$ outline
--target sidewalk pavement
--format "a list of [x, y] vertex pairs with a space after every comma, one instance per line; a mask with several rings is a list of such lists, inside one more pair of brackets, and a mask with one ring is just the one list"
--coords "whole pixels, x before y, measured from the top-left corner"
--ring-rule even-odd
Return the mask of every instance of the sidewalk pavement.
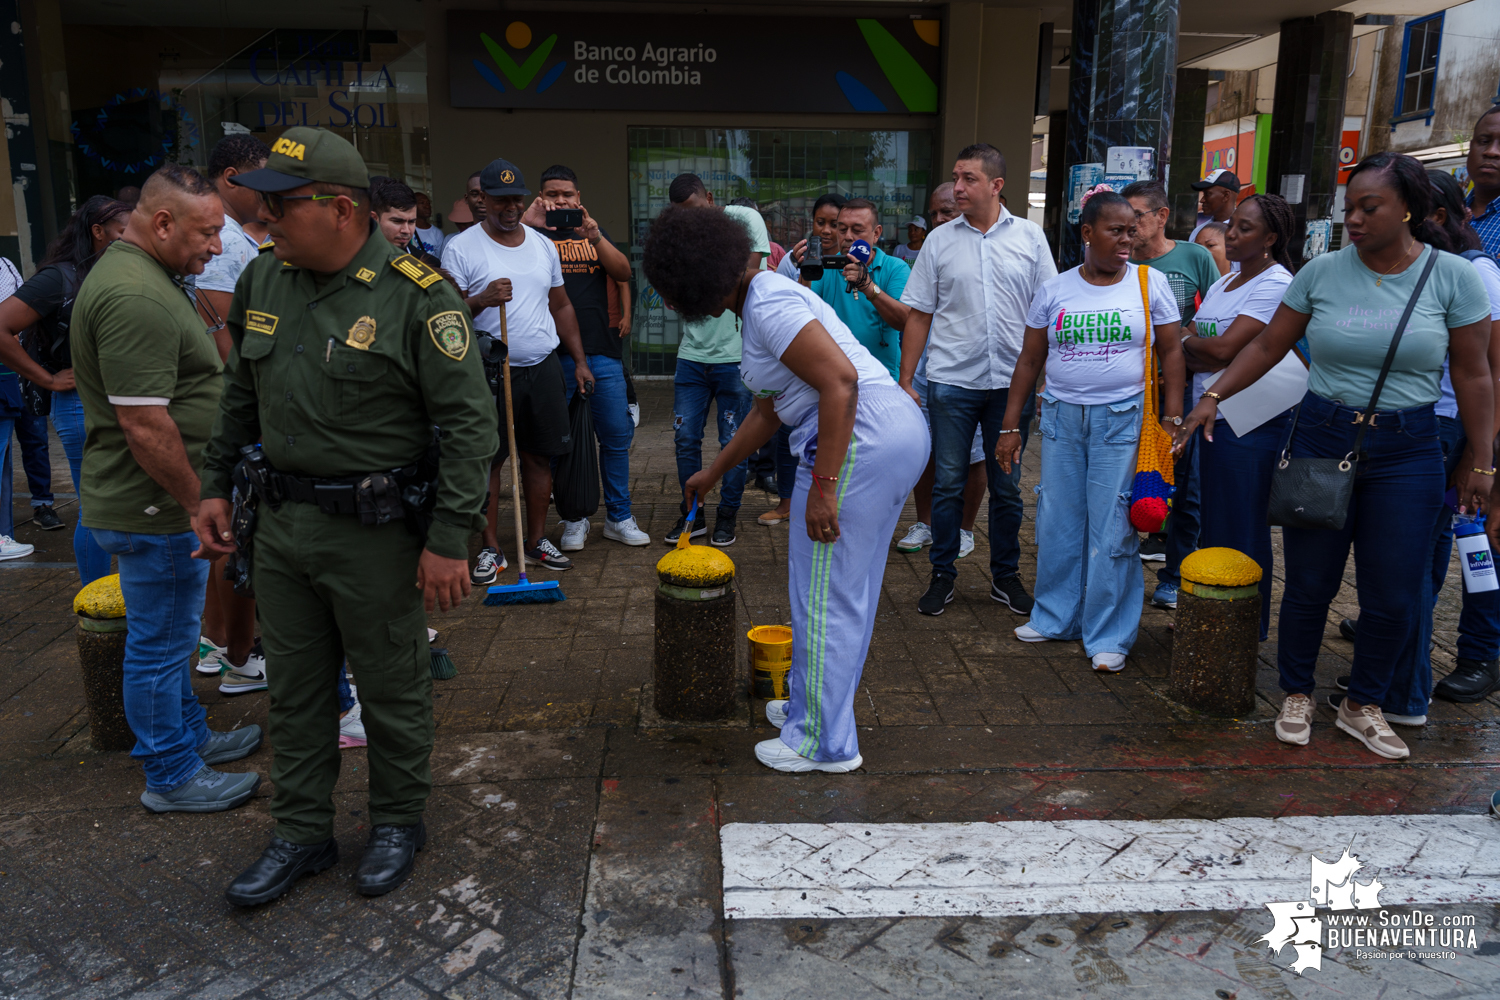
[[[1259, 902], [1216, 909], [988, 915], [725, 917], [724, 826], [737, 824], [901, 824], [1192, 820], [1335, 816], [1452, 815], [1471, 881], [1500, 870], [1500, 826], [1472, 828], [1500, 781], [1500, 698], [1464, 707], [1436, 701], [1426, 728], [1400, 731], [1413, 749], [1408, 761], [1381, 762], [1335, 728], [1324, 706], [1310, 747], [1290, 749], [1274, 740], [1276, 628], [1261, 649], [1258, 708], [1248, 718], [1223, 722], [1193, 717], [1165, 699], [1170, 613], [1147, 608], [1140, 640], [1124, 673], [1096, 675], [1077, 643], [1019, 644], [1009, 631], [1022, 620], [988, 598], [982, 516], [976, 554], [960, 563], [958, 598], [939, 619], [914, 610], [929, 573], [926, 555], [891, 552], [878, 622], [857, 705], [865, 767], [853, 775], [779, 775], [754, 763], [752, 745], [774, 734], [748, 700], [727, 724], [665, 726], [650, 709], [654, 568], [665, 547], [630, 548], [601, 539], [602, 513], [572, 571], [560, 574], [564, 604], [485, 608], [481, 588], [456, 612], [431, 617], [460, 674], [436, 685], [437, 744], [427, 846], [409, 883], [375, 901], [356, 896], [350, 881], [364, 842], [365, 751], [348, 750], [338, 792], [341, 863], [273, 904], [245, 912], [223, 901], [223, 886], [263, 848], [271, 828], [268, 780], [250, 804], [228, 814], [151, 816], [139, 807], [140, 771], [126, 755], [90, 752], [74, 636], [70, 534], [19, 526], [18, 537], [39, 547], [32, 560], [0, 563], [0, 997], [749, 997], [1071, 996], [1298, 997], [1356, 990], [1394, 996], [1494, 996], [1500, 975], [1500, 877], [1487, 879], [1469, 903], [1423, 906], [1439, 915], [1476, 918], [1479, 945], [1448, 961], [1376, 961], [1344, 948], [1299, 977], [1259, 939], [1273, 923]], [[678, 516], [669, 383], [645, 382], [631, 470], [635, 515], [657, 540]], [[786, 524], [765, 529], [754, 518], [776, 501], [749, 491], [731, 556], [754, 623], [786, 622]], [[265, 693], [225, 698], [210, 679], [194, 679], [216, 729], [268, 722]], [[1350, 564], [1318, 666], [1319, 700], [1347, 670], [1352, 647], [1337, 636], [1337, 617], [1356, 614]], [[1437, 611], [1434, 663], [1439, 675], [1451, 668], [1460, 585], [1455, 567]], [[1035, 579], [1031, 524], [1023, 527], [1022, 577]], [[264, 750], [233, 768], [269, 771], [275, 733]], [[772, 883], [794, 871], [767, 853], [763, 876]], [[1036, 453], [1026, 456], [1026, 483], [1035, 483]]]

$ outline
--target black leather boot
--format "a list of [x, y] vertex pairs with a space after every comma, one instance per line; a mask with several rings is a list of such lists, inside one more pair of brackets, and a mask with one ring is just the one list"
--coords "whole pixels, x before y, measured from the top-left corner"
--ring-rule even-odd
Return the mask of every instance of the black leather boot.
[[378, 825], [373, 828], [356, 874], [356, 887], [361, 894], [371, 896], [382, 895], [394, 889], [409, 876], [414, 866], [415, 855], [425, 844], [426, 836], [425, 825], [420, 820], [418, 824], [406, 826], [390, 825]]
[[338, 847], [334, 839], [311, 845], [293, 844], [274, 836], [259, 859], [237, 877], [226, 890], [226, 899], [236, 906], [251, 906], [268, 902], [284, 894], [301, 876], [320, 872], [338, 863]]
[[1460, 657], [1454, 670], [1435, 685], [1433, 692], [1435, 696], [1452, 702], [1465, 703], [1478, 702], [1500, 687], [1500, 660], [1481, 661]]

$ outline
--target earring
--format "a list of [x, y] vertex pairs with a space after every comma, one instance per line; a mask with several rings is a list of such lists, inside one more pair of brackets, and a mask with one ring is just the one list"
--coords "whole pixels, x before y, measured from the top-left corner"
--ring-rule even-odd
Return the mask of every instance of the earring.
[[1410, 222], [1411, 218], [1410, 212], [1407, 212], [1403, 218], [1403, 222]]
[[1090, 242], [1089, 241], [1085, 241], [1084, 245], [1086, 249], [1090, 246]]

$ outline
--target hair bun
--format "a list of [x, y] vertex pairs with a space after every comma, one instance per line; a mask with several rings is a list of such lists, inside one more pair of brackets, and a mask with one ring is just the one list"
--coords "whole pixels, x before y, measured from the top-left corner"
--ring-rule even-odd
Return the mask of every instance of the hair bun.
[[1080, 211], [1094, 195], [1104, 192], [1109, 192], [1114, 193], [1115, 189], [1110, 185], [1106, 183], [1099, 183], [1084, 193], [1080, 200]]

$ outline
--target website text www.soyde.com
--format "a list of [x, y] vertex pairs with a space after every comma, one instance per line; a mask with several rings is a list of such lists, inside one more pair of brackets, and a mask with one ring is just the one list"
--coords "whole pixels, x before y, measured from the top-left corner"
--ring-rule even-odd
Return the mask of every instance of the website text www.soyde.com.
[[1456, 949], [1477, 950], [1476, 917], [1471, 914], [1439, 915], [1416, 910], [1405, 913], [1395, 913], [1383, 909], [1375, 913], [1330, 913], [1325, 916], [1326, 949], [1353, 948], [1357, 959], [1404, 959], [1427, 960], [1458, 958]]

